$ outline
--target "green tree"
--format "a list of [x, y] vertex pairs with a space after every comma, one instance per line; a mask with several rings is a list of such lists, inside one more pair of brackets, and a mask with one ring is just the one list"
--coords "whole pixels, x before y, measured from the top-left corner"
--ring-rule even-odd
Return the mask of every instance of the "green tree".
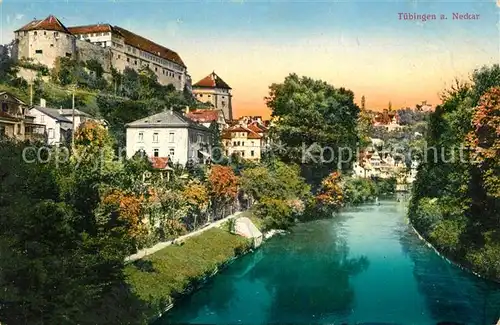
[[[292, 74], [285, 78], [283, 83], [271, 85], [269, 95], [266, 99], [267, 106], [272, 110], [272, 115], [277, 121], [276, 125], [271, 132], [271, 136], [286, 146], [286, 152], [280, 156], [287, 162], [294, 162], [316, 167], [321, 166], [327, 169], [336, 168], [340, 156], [345, 161], [349, 159], [350, 154], [354, 151], [358, 139], [356, 129], [359, 108], [354, 102], [354, 96], [353, 92], [344, 88], [337, 88], [322, 81]], [[328, 146], [333, 150], [321, 150]], [[319, 159], [322, 152], [323, 160]], [[303, 154], [306, 147], [307, 154]], [[343, 151], [338, 148], [345, 148]]]

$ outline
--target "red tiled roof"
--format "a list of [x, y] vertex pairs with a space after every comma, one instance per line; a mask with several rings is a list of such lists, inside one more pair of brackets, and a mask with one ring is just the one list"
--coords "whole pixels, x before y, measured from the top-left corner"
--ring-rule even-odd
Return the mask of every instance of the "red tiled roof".
[[109, 24], [98, 24], [96, 25], [92, 25], [80, 26], [70, 27], [68, 28], [69, 32], [70, 32], [75, 35], [82, 34], [96, 33], [105, 32], [111, 32], [113, 29], [111, 25]]
[[196, 122], [200, 123], [217, 121], [219, 118], [219, 111], [215, 110], [201, 109], [187, 113], [187, 117]]
[[168, 166], [168, 157], [150, 157], [150, 160], [154, 169], [166, 169]]
[[257, 123], [253, 123], [249, 125], [248, 128], [249, 129], [254, 132], [258, 133], [262, 133], [268, 130], [266, 128], [262, 126]]
[[262, 138], [259, 134], [255, 133], [251, 132], [253, 133], [249, 133], [247, 137], [249, 139], [260, 139]]
[[49, 30], [62, 32], [70, 34], [70, 33], [66, 27], [54, 16], [53, 15], [49, 15], [48, 17], [43, 20], [34, 20], [17, 30], [16, 31], [16, 32], [20, 31], [43, 30]]
[[231, 87], [225, 82], [214, 72], [213, 72], [207, 76], [193, 85], [191, 86], [194, 87], [214, 88], [227, 89], [231, 89]]
[[120, 27], [114, 25], [113, 30], [119, 33], [123, 37], [126, 44], [133, 46], [142, 50], [179, 64], [184, 67], [186, 67], [184, 63], [180, 57], [177, 53], [167, 48], [153, 42], [145, 38]]
[[230, 139], [231, 137], [231, 133], [236, 132], [246, 132], [247, 134], [247, 138], [250, 139], [261, 139], [262, 137], [257, 133], [253, 131], [242, 126], [238, 126], [240, 125], [229, 128], [222, 133], [222, 138], [225, 139]]

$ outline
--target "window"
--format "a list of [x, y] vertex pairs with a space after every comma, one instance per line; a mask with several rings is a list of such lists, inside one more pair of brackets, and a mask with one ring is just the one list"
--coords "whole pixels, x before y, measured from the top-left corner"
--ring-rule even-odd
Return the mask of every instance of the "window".
[[54, 137], [54, 130], [53, 128], [49, 128], [48, 131], [48, 137], [49, 139], [53, 139]]
[[242, 142], [242, 146], [245, 146], [245, 142]]
[[254, 155], [254, 151], [252, 149], [251, 154], [252, 158]]
[[45, 30], [44, 33], [45, 36], [47, 34]]
[[2, 110], [3, 112], [7, 112], [8, 111], [8, 107], [7, 103], [2, 103]]
[[71, 53], [66, 53], [66, 57], [71, 57], [72, 56]]
[[54, 32], [54, 36], [57, 37], [59, 36], [58, 32]]
[[34, 33], [35, 37], [37, 35], [37, 31], [35, 31]]
[[43, 54], [43, 51], [41, 50], [36, 50], [35, 53], [38, 54]]
[[175, 152], [174, 148], [170, 148], [169, 150], [169, 154], [172, 158], [175, 154]]
[[41, 115], [40, 118], [41, 123], [44, 123], [45, 121], [45, 116], [43, 115]]
[[139, 142], [143, 142], [143, 136], [144, 136], [143, 132], [141, 132], [138, 134]]
[[233, 143], [233, 146], [237, 146], [237, 142], [235, 140]]
[[225, 101], [222, 101], [221, 104], [223, 106], [225, 106]]
[[153, 141], [154, 143], [158, 143], [158, 133], [154, 133], [153, 136]]
[[241, 151], [241, 156], [244, 157], [245, 156], [245, 152], [243, 151]]
[[128, 56], [126, 60], [128, 61], [126, 62], [130, 62], [130, 58]]
[[160, 149], [156, 148], [154, 149], [153, 150], [153, 156], [155, 157], [159, 157], [159, 150]]
[[172, 143], [174, 142], [174, 133], [172, 132], [170, 133], [169, 134], [169, 142]]
[[203, 94], [200, 94], [200, 97], [203, 97]]

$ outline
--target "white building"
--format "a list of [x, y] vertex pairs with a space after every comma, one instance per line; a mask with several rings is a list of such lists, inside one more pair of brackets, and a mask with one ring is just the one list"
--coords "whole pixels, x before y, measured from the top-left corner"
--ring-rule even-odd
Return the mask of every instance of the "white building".
[[181, 113], [170, 110], [165, 112], [160, 113], [126, 124], [126, 149], [127, 157], [132, 157], [137, 151], [142, 150], [150, 157], [157, 157], [168, 158], [174, 163], [185, 165], [190, 159], [194, 161], [203, 161], [210, 157], [211, 143], [211, 131], [206, 127], [196, 123]]
[[178, 90], [183, 90], [185, 86], [191, 88], [191, 79], [187, 72], [187, 67], [176, 52], [120, 27], [107, 24], [102, 24], [72, 27], [67, 28], [55, 17], [51, 15], [45, 19], [33, 21], [15, 31], [15, 44], [13, 55], [17, 60], [27, 59], [45, 65], [49, 68], [53, 68], [57, 57], [67, 57], [83, 61], [94, 59], [100, 62], [106, 72], [110, 72], [112, 67], [119, 71], [123, 71], [127, 67], [137, 70], [148, 66], [157, 76], [159, 83], [164, 85], [171, 84]]
[[47, 144], [52, 145], [57, 145], [65, 143], [69, 143], [73, 129], [73, 114], [74, 118], [75, 130], [83, 123], [88, 120], [94, 120], [94, 118], [88, 114], [77, 109], [73, 110], [74, 109], [61, 109], [47, 108], [45, 99], [41, 99], [39, 106], [35, 106], [30, 109], [30, 115], [35, 117], [34, 121], [39, 124], [44, 125], [47, 135]]
[[228, 156], [235, 154], [245, 159], [257, 161], [261, 160], [262, 153], [266, 144], [265, 139], [264, 130], [260, 130], [255, 126], [250, 126], [236, 125], [225, 130], [222, 135], [222, 140], [225, 150], [225, 155]]
[[192, 85], [192, 92], [196, 99], [204, 103], [209, 103], [216, 109], [221, 109], [223, 112], [226, 119], [231, 120], [233, 119], [231, 87], [214, 72]]

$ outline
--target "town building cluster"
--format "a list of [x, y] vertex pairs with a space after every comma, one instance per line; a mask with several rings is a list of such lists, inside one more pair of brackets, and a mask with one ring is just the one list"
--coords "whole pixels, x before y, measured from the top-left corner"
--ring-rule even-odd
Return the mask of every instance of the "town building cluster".
[[[112, 70], [123, 71], [128, 68], [138, 71], [146, 67], [155, 73], [159, 83], [165, 85], [170, 84], [180, 91], [189, 90], [197, 101], [207, 104], [209, 108], [192, 110], [188, 106], [182, 113], [168, 108], [163, 112], [125, 124], [127, 157], [131, 157], [140, 150], [150, 157], [157, 168], [164, 169], [171, 163], [184, 165], [191, 161], [202, 163], [209, 162], [215, 142], [222, 143], [221, 153], [226, 156], [236, 155], [244, 159], [255, 161], [261, 160], [263, 152], [270, 146], [268, 133], [272, 123], [259, 116], [247, 116], [236, 119], [233, 113], [233, 97], [231, 87], [215, 71], [193, 84], [186, 65], [178, 53], [121, 27], [103, 24], [67, 27], [55, 16], [51, 15], [41, 20], [34, 20], [15, 31], [15, 39], [12, 55], [15, 60], [32, 62], [54, 68], [58, 58], [64, 57], [82, 61], [95, 60], [101, 64], [106, 73]], [[43, 140], [49, 145], [58, 145], [69, 142], [72, 135], [79, 125], [87, 120], [96, 118], [78, 109], [58, 108], [48, 108], [43, 98], [38, 105], [28, 105], [11, 94], [4, 92], [0, 94], [0, 137], [9, 137], [21, 140]], [[361, 153], [353, 167], [353, 174], [359, 178], [376, 177], [381, 178], [402, 177], [410, 184], [416, 175], [416, 163], [409, 168], [390, 153], [376, 148], [381, 148], [380, 139], [372, 139], [372, 145]], [[390, 132], [404, 129], [398, 111], [386, 110], [379, 112], [368, 111], [372, 119], [372, 125]], [[415, 106], [414, 111], [429, 112], [434, 108], [425, 101]]]
[[[80, 61], [97, 60], [107, 74], [113, 69], [122, 72], [127, 68], [138, 71], [146, 67], [155, 73], [159, 83], [165, 85], [171, 84], [179, 91], [188, 90], [198, 102], [206, 104], [210, 108], [193, 110], [188, 107], [182, 113], [167, 108], [164, 112], [139, 119], [126, 124], [126, 151], [129, 158], [139, 151], [149, 155], [155, 166], [161, 169], [167, 166], [166, 162], [177, 163], [184, 165], [190, 161], [199, 162], [208, 162], [217, 135], [223, 147], [218, 149], [227, 156], [238, 155], [245, 159], [260, 161], [262, 151], [268, 143], [268, 124], [259, 117], [247, 117], [235, 119], [232, 102], [232, 88], [214, 72], [193, 84], [185, 64], [178, 53], [122, 27], [105, 24], [67, 27], [55, 16], [51, 15], [44, 19], [31, 21], [14, 32], [15, 36], [12, 57], [18, 62], [30, 62], [43, 65], [50, 69], [54, 68], [59, 58], [68, 58]], [[60, 145], [69, 142], [73, 134], [80, 124], [90, 119], [98, 120], [79, 109], [57, 108], [47, 107], [46, 102], [43, 98], [37, 105], [29, 105], [9, 93], [0, 93], [0, 102], [2, 106], [0, 113], [0, 137], [8, 137], [20, 140], [42, 140], [49, 145]]]

